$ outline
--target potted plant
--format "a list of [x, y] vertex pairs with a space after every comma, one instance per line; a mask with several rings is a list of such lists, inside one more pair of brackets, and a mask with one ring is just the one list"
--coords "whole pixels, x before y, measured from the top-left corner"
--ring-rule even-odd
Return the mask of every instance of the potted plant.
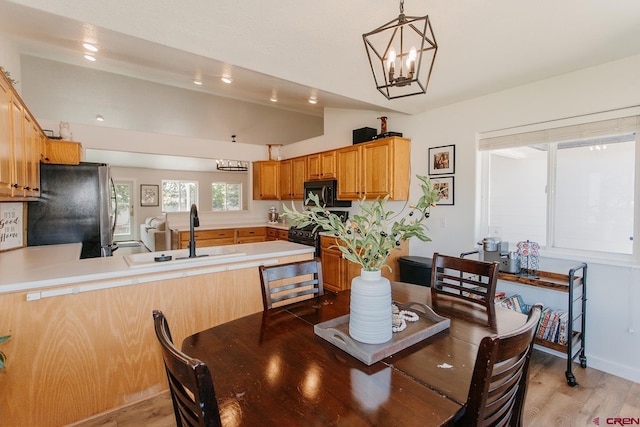
[[391, 289], [389, 281], [381, 275], [381, 268], [391, 268], [385, 263], [391, 251], [398, 248], [402, 241], [415, 237], [422, 241], [432, 240], [425, 234], [426, 228], [424, 222], [439, 199], [438, 190], [433, 188], [428, 177], [416, 175], [421, 182], [422, 195], [415, 204], [411, 204], [409, 212], [403, 216], [386, 209], [387, 197], [367, 202], [364, 198], [359, 202], [360, 211], [344, 222], [336, 215], [319, 205], [317, 196], [310, 195], [306, 204], [314, 204], [306, 210], [298, 211], [293, 204], [291, 210], [284, 206], [284, 215], [295, 226], [302, 227], [311, 224], [335, 237], [343, 244], [337, 246], [345, 259], [358, 264], [362, 267], [361, 275], [352, 280], [349, 332], [352, 338], [365, 343], [376, 344], [390, 340], [392, 335], [391, 322]]
[[[5, 368], [5, 364], [6, 356], [1, 350], [0, 353], [0, 369], [1, 369]], [[0, 343], [4, 342], [5, 341], [10, 338], [10, 335], [6, 335], [4, 336], [0, 336]]]

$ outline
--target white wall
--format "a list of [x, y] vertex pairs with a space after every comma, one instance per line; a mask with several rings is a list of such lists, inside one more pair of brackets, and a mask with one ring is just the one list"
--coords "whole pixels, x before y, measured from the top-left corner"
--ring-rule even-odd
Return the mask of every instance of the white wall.
[[20, 54], [18, 50], [12, 42], [4, 38], [0, 37], [0, 66], [10, 73], [12, 79], [18, 82], [15, 86], [16, 90], [21, 94], [21, 73]]
[[[621, 60], [437, 109], [413, 116], [389, 115], [389, 130], [398, 131], [412, 139], [411, 162], [412, 175], [427, 173], [427, 156], [429, 147], [456, 144], [455, 181], [455, 206], [437, 206], [429, 220], [429, 236], [434, 240], [428, 243], [411, 241], [410, 255], [431, 256], [435, 251], [456, 256], [463, 252], [476, 248], [478, 241], [488, 232], [478, 227], [480, 193], [477, 142], [477, 133], [540, 122], [634, 106], [640, 103], [640, 55]], [[640, 352], [636, 307], [640, 306], [640, 266], [618, 266], [597, 260], [589, 260], [588, 275], [587, 340], [586, 348], [588, 365], [640, 383], [640, 364], [637, 357]], [[325, 135], [299, 144], [286, 151], [286, 157], [352, 143], [346, 130], [366, 126], [375, 127], [375, 113], [334, 110], [325, 113]], [[571, 262], [555, 262], [543, 259], [543, 265], [550, 270], [566, 273]], [[561, 304], [563, 297], [547, 293], [551, 305]], [[411, 190], [412, 199], [417, 198], [419, 189], [414, 178]], [[530, 289], [519, 287], [517, 291], [524, 294]], [[530, 302], [535, 302], [539, 296], [534, 292]]]

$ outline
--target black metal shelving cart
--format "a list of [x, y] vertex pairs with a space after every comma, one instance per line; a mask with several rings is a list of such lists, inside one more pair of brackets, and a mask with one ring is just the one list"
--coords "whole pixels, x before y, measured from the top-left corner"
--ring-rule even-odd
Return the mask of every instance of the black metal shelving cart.
[[[578, 384], [573, 373], [573, 362], [577, 357], [582, 368], [587, 368], [587, 361], [585, 353], [586, 311], [587, 296], [586, 292], [587, 284], [587, 263], [581, 263], [569, 269], [567, 274], [556, 273], [543, 271], [537, 271], [536, 277], [521, 276], [517, 274], [505, 273], [499, 273], [499, 279], [520, 284], [567, 293], [568, 335], [567, 345], [560, 344], [537, 338], [535, 340], [535, 344], [567, 354], [567, 367], [565, 373], [567, 383], [572, 387]], [[459, 256], [464, 257], [479, 251], [464, 252]]]
[[[587, 362], [585, 351], [586, 311], [586, 303], [587, 263], [582, 263], [570, 269], [567, 275], [563, 274], [539, 271], [536, 278], [520, 276], [516, 274], [504, 273], [499, 274], [498, 279], [567, 293], [568, 335], [567, 345], [560, 344], [537, 338], [535, 340], [535, 344], [567, 354], [567, 368], [565, 374], [567, 382], [572, 387], [577, 384], [572, 368], [572, 362], [578, 357], [581, 368], [586, 368]], [[579, 329], [575, 326], [579, 325]]]

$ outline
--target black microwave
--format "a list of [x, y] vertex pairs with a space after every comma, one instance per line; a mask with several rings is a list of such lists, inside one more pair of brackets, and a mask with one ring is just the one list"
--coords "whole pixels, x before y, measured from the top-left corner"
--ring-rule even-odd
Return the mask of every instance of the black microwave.
[[315, 181], [308, 181], [304, 182], [305, 205], [314, 203], [310, 201], [306, 203], [310, 193], [317, 195], [321, 205], [325, 207], [351, 207], [351, 201], [345, 200], [337, 200], [337, 180], [319, 180]]

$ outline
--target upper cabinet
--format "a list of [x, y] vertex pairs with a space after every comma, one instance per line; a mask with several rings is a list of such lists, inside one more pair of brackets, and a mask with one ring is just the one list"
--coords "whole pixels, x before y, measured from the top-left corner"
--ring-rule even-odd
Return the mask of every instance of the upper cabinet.
[[253, 163], [253, 200], [276, 200], [280, 199], [280, 170], [279, 161], [257, 161]]
[[66, 140], [46, 139], [44, 145], [44, 156], [42, 160], [43, 163], [65, 164], [78, 165], [82, 160], [82, 146], [80, 143]]
[[280, 164], [280, 197], [284, 200], [300, 200], [304, 199], [304, 182], [307, 176], [307, 156], [302, 157], [298, 157], [281, 161]]
[[5, 84], [4, 76], [2, 75], [0, 79], [0, 196], [11, 196], [12, 192], [14, 160], [13, 155], [12, 125], [11, 114], [12, 109], [11, 96], [11, 90]]
[[4, 74], [0, 72], [0, 197], [21, 198], [31, 198], [40, 196], [39, 182], [40, 178], [39, 164], [43, 151], [44, 133], [35, 120], [9, 81], [5, 78]]
[[338, 179], [338, 191], [337, 198], [341, 200], [358, 200], [365, 196], [370, 199], [389, 195], [391, 200], [407, 200], [409, 193], [410, 171], [410, 140], [405, 138], [392, 137], [329, 151], [279, 161], [258, 161], [253, 163], [253, 200], [304, 200], [304, 180]]
[[336, 151], [334, 150], [308, 155], [307, 160], [308, 175], [309, 180], [313, 180], [336, 179]]
[[338, 199], [351, 200], [360, 199], [365, 196], [369, 199], [389, 195], [391, 200], [407, 200], [409, 193], [410, 169], [410, 140], [405, 138], [391, 137], [368, 143], [351, 146], [336, 150], [337, 161]]

